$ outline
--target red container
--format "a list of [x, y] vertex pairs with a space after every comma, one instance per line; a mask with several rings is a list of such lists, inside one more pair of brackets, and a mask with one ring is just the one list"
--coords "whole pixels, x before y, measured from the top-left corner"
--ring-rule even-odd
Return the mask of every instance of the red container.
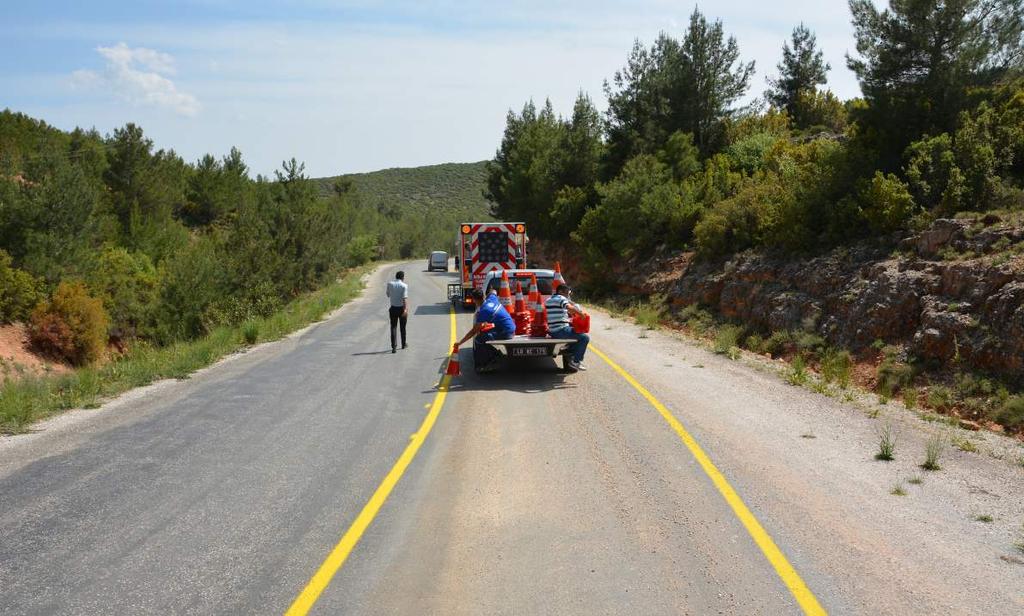
[[582, 333], [589, 333], [590, 329], [590, 318], [589, 314], [575, 315], [571, 320], [571, 325], [574, 332], [579, 334]]

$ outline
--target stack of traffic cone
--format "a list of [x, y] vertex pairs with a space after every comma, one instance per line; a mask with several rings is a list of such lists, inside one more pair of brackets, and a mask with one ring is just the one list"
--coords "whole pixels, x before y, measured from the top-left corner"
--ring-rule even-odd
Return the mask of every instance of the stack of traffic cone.
[[562, 275], [560, 267], [560, 262], [555, 262], [554, 269], [553, 291], [557, 291], [558, 287], [566, 282], [565, 281]]
[[522, 285], [521, 281], [517, 280], [517, 287], [513, 312], [513, 317], [516, 324], [516, 335], [530, 335], [531, 325], [532, 320], [531, 313], [526, 304], [523, 294]]
[[507, 271], [503, 270], [499, 287], [498, 296], [500, 304], [508, 311], [512, 312], [513, 303]]
[[461, 372], [460, 371], [459, 350], [457, 345], [453, 345], [446, 371], [446, 375], [451, 376], [460, 376]]
[[531, 319], [531, 336], [538, 337], [547, 337], [547, 320], [546, 309], [543, 302], [543, 298], [539, 291], [537, 280], [535, 275], [531, 275], [530, 289], [529, 294], [530, 300], [530, 305], [533, 312]]

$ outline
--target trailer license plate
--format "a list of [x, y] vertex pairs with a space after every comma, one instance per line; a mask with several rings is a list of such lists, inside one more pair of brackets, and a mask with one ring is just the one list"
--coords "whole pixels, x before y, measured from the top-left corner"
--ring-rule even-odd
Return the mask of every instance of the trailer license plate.
[[550, 353], [548, 347], [544, 346], [531, 346], [527, 347], [510, 347], [510, 355], [514, 357], [529, 357], [546, 356]]

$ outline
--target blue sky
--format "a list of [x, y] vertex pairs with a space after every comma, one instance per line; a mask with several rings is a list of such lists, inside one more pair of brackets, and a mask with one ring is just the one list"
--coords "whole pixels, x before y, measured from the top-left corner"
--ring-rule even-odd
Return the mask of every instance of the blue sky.
[[[649, 44], [661, 30], [680, 37], [695, 3], [652, 0], [488, 3], [463, 1], [382, 3], [356, 0], [301, 0], [286, 2], [217, 0], [176, 2], [63, 2], [0, 0], [0, 106], [27, 113], [61, 128], [94, 127], [105, 134], [129, 121], [139, 123], [159, 147], [173, 149], [192, 162], [207, 152], [219, 155], [238, 146], [255, 173], [270, 174], [286, 158], [296, 157], [313, 176], [490, 158], [499, 142], [508, 108], [519, 109], [526, 100], [550, 98], [558, 111], [567, 114], [578, 91], [588, 92], [600, 109], [606, 107], [601, 83], [621, 67], [635, 38]], [[779, 59], [782, 43], [801, 20], [813, 30], [832, 67], [829, 86], [844, 99], [859, 94], [855, 78], [845, 67], [844, 54], [854, 47], [846, 0], [823, 0], [819, 2], [734, 0], [700, 7], [709, 19], [722, 19], [727, 32], [737, 38], [743, 59], [758, 62], [750, 96], [761, 94]]]

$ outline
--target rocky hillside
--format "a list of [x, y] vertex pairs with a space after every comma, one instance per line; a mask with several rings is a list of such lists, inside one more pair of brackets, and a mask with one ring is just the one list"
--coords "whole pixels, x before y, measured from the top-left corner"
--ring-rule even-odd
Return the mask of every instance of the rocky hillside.
[[[880, 357], [879, 348], [895, 349], [897, 361], [910, 366], [929, 383], [952, 382], [966, 374], [988, 377], [1013, 391], [1024, 385], [1024, 227], [1019, 220], [1007, 220], [991, 215], [981, 219], [938, 219], [929, 228], [900, 240], [837, 249], [819, 257], [797, 259], [749, 251], [724, 261], [700, 262], [689, 252], [661, 255], [648, 260], [618, 262], [610, 274], [610, 281], [620, 294], [636, 296], [662, 295], [674, 307], [700, 305], [723, 319], [743, 325], [748, 332], [809, 331], [822, 337], [829, 344], [862, 356]], [[571, 253], [537, 246], [532, 255], [542, 262], [561, 259], [571, 280], [587, 280]]]

